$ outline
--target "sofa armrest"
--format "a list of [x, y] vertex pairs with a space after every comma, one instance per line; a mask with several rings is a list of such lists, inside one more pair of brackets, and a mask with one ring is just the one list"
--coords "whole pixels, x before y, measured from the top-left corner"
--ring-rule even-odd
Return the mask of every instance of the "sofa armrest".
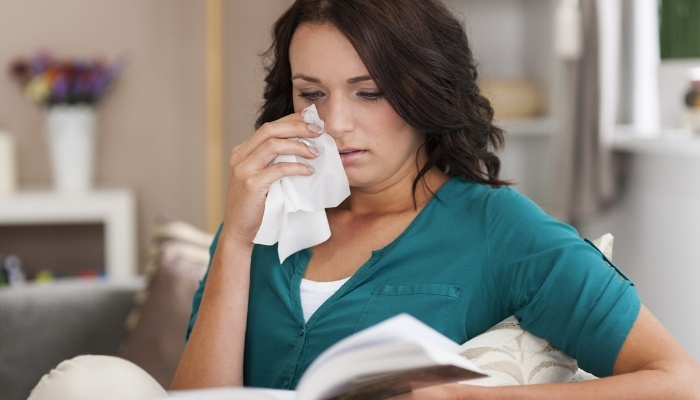
[[50, 284], [28, 284], [24, 286], [0, 289], [0, 374], [0, 399], [25, 399], [42, 376], [62, 361], [83, 354], [116, 354], [125, 333], [124, 322], [134, 303], [135, 294], [145, 285], [141, 279], [115, 283], [100, 281], [69, 281]]

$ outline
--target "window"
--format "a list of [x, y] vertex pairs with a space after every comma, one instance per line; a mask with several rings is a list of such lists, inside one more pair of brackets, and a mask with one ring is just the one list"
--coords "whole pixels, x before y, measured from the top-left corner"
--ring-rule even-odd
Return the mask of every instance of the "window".
[[700, 58], [700, 1], [696, 0], [659, 0], [659, 27], [660, 55], [662, 60], [688, 58]]

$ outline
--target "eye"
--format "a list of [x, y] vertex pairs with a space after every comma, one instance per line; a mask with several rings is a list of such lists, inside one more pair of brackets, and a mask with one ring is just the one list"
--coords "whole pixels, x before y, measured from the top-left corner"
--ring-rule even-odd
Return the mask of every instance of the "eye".
[[380, 100], [384, 96], [382, 92], [378, 90], [372, 90], [368, 91], [361, 91], [357, 93], [357, 95], [366, 101], [372, 102]]
[[299, 93], [299, 97], [300, 97], [308, 102], [313, 102], [320, 99], [322, 97], [323, 97], [324, 93], [320, 91], [309, 91], [307, 92], [303, 91]]

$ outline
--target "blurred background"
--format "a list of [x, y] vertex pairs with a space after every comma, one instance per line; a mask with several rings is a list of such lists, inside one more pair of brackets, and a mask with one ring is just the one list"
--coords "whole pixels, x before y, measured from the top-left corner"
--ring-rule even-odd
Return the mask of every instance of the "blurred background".
[[[0, 175], [0, 255], [18, 255], [28, 279], [47, 273], [55, 278], [90, 271], [128, 279], [144, 272], [156, 220], [182, 220], [207, 233], [214, 233], [222, 215], [228, 152], [251, 134], [261, 98], [264, 73], [259, 56], [270, 44], [270, 25], [292, 1], [123, 0], [108, 2], [81, 0], [0, 0]], [[503, 158], [503, 176], [514, 180], [518, 188], [552, 214], [575, 225], [584, 236], [597, 237], [609, 231], [615, 235], [615, 260], [637, 285], [645, 303], [700, 360], [699, 324], [689, 311], [700, 307], [698, 260], [700, 256], [700, 193], [696, 184], [700, 170], [700, 142], [697, 138], [695, 91], [700, 56], [697, 41], [700, 24], [700, 6], [689, 0], [444, 0], [464, 20], [480, 69], [482, 89], [495, 105], [497, 123], [508, 132]], [[10, 72], [12, 64], [44, 51], [59, 57], [124, 60], [123, 67], [96, 109], [94, 177], [89, 190], [56, 191], [46, 130], [48, 107], [32, 102]]]
[[[135, 198], [139, 256], [142, 261], [154, 220], [161, 215], [183, 219], [204, 229], [213, 229], [206, 219], [205, 86], [206, 51], [204, 1], [126, 1], [99, 3], [80, 0], [62, 0], [57, 2], [1, 0], [0, 6], [0, 125], [15, 141], [18, 190], [50, 190], [53, 184], [47, 139], [43, 133], [47, 108], [31, 102], [8, 72], [11, 63], [20, 58], [29, 58], [42, 50], [62, 58], [101, 58], [110, 62], [123, 56], [126, 65], [97, 108], [97, 143], [94, 185], [96, 189], [127, 189]], [[221, 53], [226, 71], [222, 81], [223, 123], [226, 133], [219, 148], [219, 160], [225, 163], [230, 149], [250, 134], [261, 97], [262, 74], [258, 55], [269, 45], [269, 28], [272, 22], [291, 2], [283, 0], [267, 0], [263, 2], [228, 1], [224, 9]], [[0, 243], [27, 234], [23, 239], [31, 240], [34, 233], [20, 229], [0, 235]], [[71, 231], [60, 230], [80, 243], [86, 239]], [[50, 258], [35, 263], [57, 262]], [[94, 252], [86, 248], [86, 257]]]

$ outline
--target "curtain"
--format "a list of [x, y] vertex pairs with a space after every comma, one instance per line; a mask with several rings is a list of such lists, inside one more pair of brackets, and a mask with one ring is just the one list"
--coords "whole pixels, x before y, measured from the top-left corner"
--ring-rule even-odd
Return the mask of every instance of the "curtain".
[[556, 14], [555, 37], [566, 38], [555, 43], [557, 53], [562, 58], [564, 87], [563, 94], [562, 126], [555, 143], [557, 153], [552, 212], [557, 218], [575, 224], [599, 214], [614, 204], [620, 195], [624, 176], [624, 160], [612, 150], [612, 138], [620, 124], [629, 125], [636, 134], [649, 136], [659, 131], [658, 90], [658, 24], [656, 20], [656, 0], [560, 0]]

